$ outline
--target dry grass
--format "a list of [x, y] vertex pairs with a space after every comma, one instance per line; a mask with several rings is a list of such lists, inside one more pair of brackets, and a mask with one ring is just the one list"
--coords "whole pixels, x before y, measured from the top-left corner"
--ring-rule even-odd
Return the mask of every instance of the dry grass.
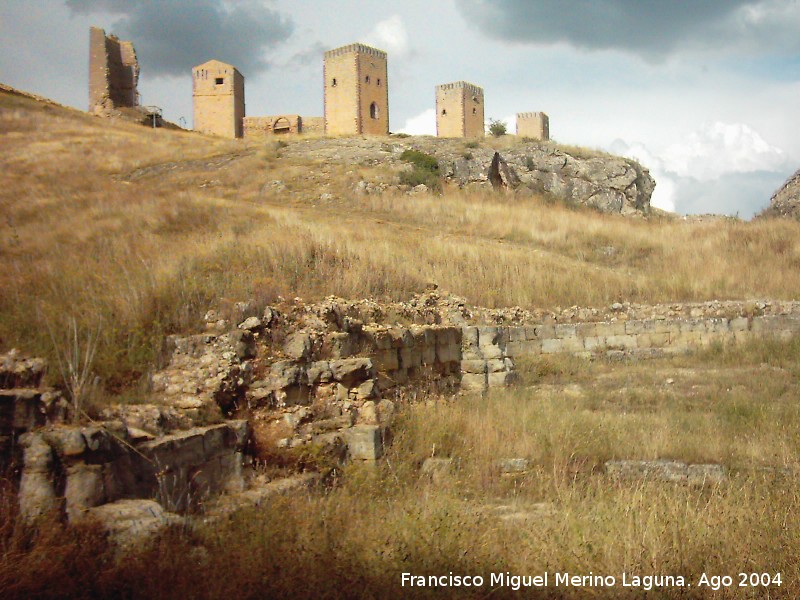
[[[491, 573], [533, 575], [550, 572], [550, 588], [520, 593], [540, 598], [796, 598], [800, 593], [800, 488], [795, 478], [783, 478], [753, 470], [753, 466], [797, 466], [800, 414], [797, 406], [798, 340], [787, 342], [760, 342], [737, 348], [714, 348], [694, 357], [640, 364], [585, 363], [568, 359], [525, 368], [533, 387], [455, 400], [402, 405], [389, 457], [373, 469], [352, 465], [343, 471], [339, 486], [299, 497], [276, 499], [258, 510], [241, 512], [230, 520], [169, 532], [149, 545], [115, 558], [92, 529], [65, 530], [52, 524], [35, 532], [15, 525], [13, 504], [0, 513], [0, 585], [5, 597], [246, 598], [281, 597], [347, 598], [460, 597], [520, 597], [510, 588], [408, 590], [400, 587], [401, 573], [481, 575], [488, 581]], [[653, 481], [613, 482], [597, 467], [609, 458], [657, 458], [720, 462], [730, 469], [730, 481], [702, 488]], [[613, 575], [621, 582], [621, 574], [684, 576], [693, 588], [657, 590], [568, 588], [552, 586], [555, 572]], [[454, 458], [452, 477], [434, 486], [419, 474], [421, 461], [432, 455]], [[781, 587], [745, 589], [736, 587], [739, 572], [782, 573]], [[508, 457], [528, 457], [532, 466], [527, 472], [511, 477], [500, 475], [495, 462]], [[696, 586], [701, 574], [733, 576], [735, 585], [722, 593]], [[501, 515], [528, 513], [528, 518], [502, 520]], [[675, 380], [665, 392], [664, 379]]]
[[[479, 305], [538, 307], [605, 304], [622, 300], [657, 302], [755, 297], [796, 298], [800, 287], [800, 224], [781, 221], [692, 223], [637, 220], [565, 208], [536, 198], [523, 200], [496, 194], [466, 194], [450, 189], [442, 197], [354, 196], [351, 187], [362, 178], [391, 180], [392, 174], [380, 168], [281, 158], [280, 144], [253, 145], [104, 121], [70, 110], [39, 105], [25, 98], [0, 95], [0, 141], [3, 145], [0, 202], [4, 219], [0, 253], [5, 267], [0, 276], [0, 345], [55, 357], [44, 322], [60, 326], [74, 317], [82, 333], [102, 329], [95, 366], [107, 389], [117, 392], [136, 382], [153, 364], [164, 333], [196, 330], [205, 311], [225, 299], [340, 296], [403, 300], [432, 282]], [[333, 201], [320, 202], [321, 192], [332, 193]], [[218, 156], [234, 159], [217, 165]]]

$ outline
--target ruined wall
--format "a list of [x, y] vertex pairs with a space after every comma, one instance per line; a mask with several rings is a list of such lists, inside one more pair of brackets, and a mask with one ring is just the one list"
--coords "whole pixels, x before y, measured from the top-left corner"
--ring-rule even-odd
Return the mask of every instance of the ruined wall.
[[121, 107], [134, 107], [138, 105], [138, 93], [137, 89], [139, 72], [138, 62], [132, 42], [119, 40], [115, 35], [106, 36], [103, 29], [92, 26], [90, 30], [89, 67], [89, 111], [98, 114], [103, 114]]
[[243, 133], [245, 138], [263, 138], [270, 135], [303, 134], [309, 133], [314, 134], [324, 133], [324, 117], [302, 117], [298, 115], [275, 115], [273, 116], [245, 117], [243, 121]]
[[542, 112], [525, 112], [516, 114], [516, 135], [522, 137], [526, 137], [541, 141], [547, 141], [550, 139], [549, 124], [549, 116]]
[[239, 138], [243, 136], [243, 121], [245, 113], [244, 77], [234, 66], [213, 60], [192, 68], [193, 88], [193, 110], [194, 116], [193, 127], [195, 131], [230, 138]]
[[323, 135], [325, 132], [325, 121], [324, 117], [302, 117], [302, 132], [306, 134], [315, 135]]
[[168, 510], [184, 511], [219, 493], [241, 491], [244, 486], [242, 470], [243, 454], [248, 432], [246, 421], [229, 421], [224, 423], [181, 431], [147, 441], [134, 439], [118, 421], [94, 426], [48, 428], [23, 435], [21, 441], [24, 451], [24, 463], [19, 492], [20, 509], [23, 517], [30, 519], [52, 511], [63, 511], [71, 521], [81, 519], [89, 509], [122, 499], [155, 499]]
[[437, 137], [458, 137], [473, 138], [485, 136], [484, 113], [484, 93], [482, 88], [463, 81], [436, 86]]
[[786, 339], [800, 332], [800, 311], [784, 314], [751, 316], [633, 320], [533, 325], [525, 327], [491, 327], [467, 328], [464, 335], [478, 335], [483, 346], [496, 346], [495, 353], [511, 358], [562, 353], [567, 353], [588, 358], [592, 356], [647, 358], [686, 352], [718, 342], [739, 342], [761, 337], [774, 336]]
[[324, 94], [325, 132], [329, 135], [347, 135], [360, 134], [387, 135], [389, 130], [388, 80], [387, 59], [386, 52], [361, 44], [352, 44], [325, 52], [324, 58]]

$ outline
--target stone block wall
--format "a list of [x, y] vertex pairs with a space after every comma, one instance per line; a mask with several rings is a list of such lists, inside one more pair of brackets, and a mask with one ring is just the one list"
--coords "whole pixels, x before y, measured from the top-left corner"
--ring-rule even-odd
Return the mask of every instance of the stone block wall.
[[192, 68], [193, 94], [193, 127], [195, 131], [230, 138], [241, 138], [243, 134], [243, 120], [245, 116], [245, 89], [244, 76], [233, 66], [214, 59]]
[[189, 429], [146, 441], [132, 438], [121, 423], [108, 422], [97, 426], [51, 427], [24, 434], [20, 439], [24, 452], [24, 457], [19, 496], [21, 514], [29, 519], [54, 511], [63, 511], [70, 520], [79, 520], [91, 508], [122, 499], [155, 499], [168, 510], [184, 511], [223, 491], [241, 491], [245, 485], [242, 471], [243, 455], [248, 433], [247, 421], [228, 421], [220, 424]]
[[89, 111], [100, 115], [121, 107], [134, 107], [138, 105], [138, 89], [139, 65], [132, 42], [119, 40], [115, 35], [107, 36], [102, 28], [90, 27], [89, 68]]
[[386, 52], [365, 45], [356, 43], [327, 51], [324, 55], [324, 97], [325, 131], [328, 135], [347, 135], [360, 134], [387, 135], [389, 130], [388, 76]]
[[430, 326], [411, 327], [359, 327], [349, 331], [326, 332], [321, 338], [304, 331], [297, 331], [289, 337], [285, 345], [286, 354], [295, 357], [289, 360], [279, 360], [271, 364], [268, 376], [251, 384], [246, 396], [249, 406], [267, 405], [280, 407], [311, 404], [318, 397], [334, 397], [341, 401], [362, 401], [376, 398], [399, 387], [427, 385], [440, 390], [459, 388], [462, 333], [459, 327]]
[[516, 135], [520, 137], [528, 137], [536, 140], [547, 141], [550, 139], [549, 123], [549, 116], [542, 112], [525, 112], [516, 114]]
[[[507, 340], [502, 348], [503, 355], [512, 358], [523, 356], [567, 353], [586, 357], [597, 356], [645, 358], [685, 352], [719, 342], [743, 341], [756, 337], [775, 336], [786, 339], [800, 332], [800, 313], [777, 315], [663, 319], [631, 320], [554, 324], [542, 324], [523, 327], [500, 327], [499, 339]], [[499, 353], [500, 343], [492, 352]]]
[[319, 134], [324, 133], [324, 117], [302, 117], [298, 115], [278, 115], [272, 116], [244, 117], [243, 122], [243, 133], [245, 138], [264, 138], [270, 135], [277, 135], [310, 133]]
[[484, 114], [484, 93], [481, 87], [460, 80], [459, 82], [443, 84], [436, 87], [436, 107], [437, 137], [472, 138], [483, 137], [485, 133]]
[[0, 356], [0, 473], [6, 474], [15, 471], [19, 468], [22, 456], [19, 438], [28, 432], [45, 425], [63, 422], [68, 416], [69, 407], [66, 401], [58, 391], [41, 385], [46, 369], [46, 362], [42, 359], [25, 357], [15, 349]]

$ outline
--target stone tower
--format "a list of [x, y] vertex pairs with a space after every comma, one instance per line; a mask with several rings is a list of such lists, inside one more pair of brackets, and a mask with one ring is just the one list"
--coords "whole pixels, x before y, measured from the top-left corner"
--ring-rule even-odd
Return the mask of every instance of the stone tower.
[[541, 141], [547, 141], [550, 139], [549, 128], [549, 119], [548, 115], [542, 112], [524, 112], [516, 114], [516, 135], [522, 137], [527, 137]]
[[387, 56], [385, 52], [362, 44], [356, 43], [327, 51], [324, 55], [324, 99], [325, 131], [326, 135], [343, 135], [362, 134], [385, 135], [389, 134], [389, 122]]
[[243, 134], [243, 121], [245, 114], [244, 77], [234, 66], [215, 60], [211, 60], [192, 69], [193, 88], [193, 127], [195, 131], [231, 138], [240, 138]]
[[139, 74], [139, 67], [134, 47], [131, 41], [122, 41], [113, 35], [106, 36], [103, 29], [96, 27], [90, 27], [89, 67], [89, 111], [100, 115], [121, 107], [136, 107], [139, 102], [137, 87]]
[[436, 121], [438, 137], [452, 137], [473, 138], [485, 136], [484, 111], [484, 93], [482, 88], [464, 81], [453, 82], [436, 86]]

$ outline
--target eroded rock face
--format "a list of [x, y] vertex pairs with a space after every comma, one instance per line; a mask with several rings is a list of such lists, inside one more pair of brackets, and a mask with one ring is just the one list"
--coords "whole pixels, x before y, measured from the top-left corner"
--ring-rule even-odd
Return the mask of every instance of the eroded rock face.
[[[297, 141], [281, 151], [284, 156], [300, 156], [350, 164], [387, 165], [398, 172], [408, 166], [400, 158], [404, 150], [413, 149], [433, 156], [438, 160], [441, 174], [450, 183], [467, 188], [485, 188], [493, 185], [516, 190], [518, 194], [542, 193], [566, 202], [593, 207], [604, 212], [627, 214], [641, 214], [649, 212], [651, 197], [656, 184], [647, 169], [634, 160], [582, 149], [565, 147], [549, 142], [520, 142], [500, 151], [496, 161], [493, 148], [466, 146], [464, 140], [445, 139], [421, 136], [388, 141], [361, 139], [325, 139]], [[362, 181], [363, 193], [380, 193], [399, 186], [374, 185]]]
[[780, 189], [775, 192], [770, 201], [770, 205], [762, 214], [762, 216], [770, 216], [800, 219], [800, 170], [797, 170], [784, 184]]

